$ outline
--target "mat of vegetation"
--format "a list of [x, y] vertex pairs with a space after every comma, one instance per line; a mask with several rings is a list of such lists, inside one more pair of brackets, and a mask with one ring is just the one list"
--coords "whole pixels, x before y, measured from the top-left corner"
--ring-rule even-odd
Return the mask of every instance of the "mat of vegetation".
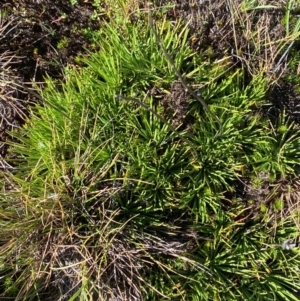
[[[212, 6], [210, 1], [188, 2], [181, 1], [173, 5], [158, 1], [147, 5], [132, 1], [121, 0], [116, 3], [107, 1], [105, 14], [98, 1], [86, 1], [93, 5], [93, 19], [102, 16], [101, 27], [85, 30], [84, 35], [93, 46], [80, 56], [80, 64], [70, 63], [63, 66], [61, 81], [49, 73], [33, 95], [15, 69], [9, 73], [12, 56], [4, 60], [1, 81], [6, 91], [20, 91], [34, 96], [34, 104], [29, 102], [20, 112], [25, 112], [21, 123], [6, 129], [13, 138], [6, 142], [9, 147], [3, 155], [0, 213], [0, 296], [5, 300], [150, 300], [296, 300], [300, 284], [299, 209], [300, 132], [297, 116], [297, 52], [300, 22], [296, 13], [298, 1], [218, 1]], [[15, 94], [10, 98], [3, 98], [6, 106], [24, 104], [24, 99]], [[74, 0], [69, 6], [83, 5]]]

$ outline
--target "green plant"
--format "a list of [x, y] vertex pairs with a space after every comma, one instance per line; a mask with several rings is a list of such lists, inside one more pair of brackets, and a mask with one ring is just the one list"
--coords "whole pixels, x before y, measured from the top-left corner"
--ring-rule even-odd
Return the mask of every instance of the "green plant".
[[57, 49], [62, 49], [67, 47], [69, 42], [68, 43], [68, 39], [66, 38], [65, 38], [61, 40], [57, 43]]
[[[180, 22], [173, 24], [165, 20], [157, 21], [155, 29], [142, 22], [130, 23], [126, 17], [118, 16], [96, 32], [86, 32], [101, 46], [101, 50], [82, 59], [85, 67], [69, 67], [65, 70], [64, 83], [58, 87], [57, 82], [47, 78], [45, 90], [40, 91], [43, 102], [31, 108], [31, 118], [10, 144], [12, 156], [9, 162], [16, 167], [4, 178], [12, 187], [8, 193], [3, 183], [0, 206], [0, 265], [5, 276], [0, 281], [5, 288], [1, 297], [6, 298], [18, 288], [17, 300], [52, 298], [67, 300], [107, 300], [111, 299], [136, 300], [295, 300], [291, 291], [299, 285], [299, 255], [276, 248], [288, 237], [297, 235], [298, 231], [290, 217], [284, 220], [268, 220], [267, 206], [262, 203], [258, 214], [248, 208], [238, 199], [228, 201], [228, 195], [234, 191], [233, 183], [242, 176], [249, 176], [262, 170], [270, 176], [293, 174], [298, 166], [298, 134], [293, 125], [283, 117], [275, 129], [259, 111], [264, 101], [267, 84], [262, 71], [246, 81], [244, 68], [231, 70], [228, 56], [216, 62], [206, 61], [204, 54], [197, 54], [187, 46], [188, 34], [187, 26]], [[204, 102], [185, 91], [183, 83], [178, 74], [182, 75], [189, 88], [201, 94]], [[211, 114], [206, 114], [203, 103], [208, 105]], [[174, 118], [183, 115], [176, 124]]]
[[267, 206], [266, 205], [262, 203], [261, 205], [260, 203], [260, 210], [263, 214], [264, 213], [267, 211]]
[[[12, 252], [18, 252], [22, 247], [22, 259], [19, 264], [22, 274], [16, 277], [21, 288], [18, 298], [23, 299], [31, 295], [38, 295], [48, 286], [65, 298], [74, 298], [78, 296], [91, 296], [94, 292], [106, 300], [110, 296], [141, 296], [148, 280], [141, 278], [140, 266], [146, 271], [151, 270], [151, 261], [159, 271], [164, 271], [163, 256], [168, 256], [193, 267], [194, 262], [185, 256], [184, 246], [172, 247], [172, 239], [180, 227], [172, 224], [168, 217], [176, 210], [176, 200], [180, 196], [173, 188], [180, 178], [184, 165], [189, 159], [190, 151], [172, 130], [148, 110], [139, 107], [134, 103], [121, 101], [115, 97], [116, 92], [126, 94], [139, 88], [141, 95], [147, 95], [147, 89], [166, 74], [165, 82], [173, 79], [174, 75], [157, 46], [150, 30], [120, 24], [119, 31], [109, 23], [101, 33], [102, 51], [85, 60], [88, 67], [77, 70], [65, 70], [66, 81], [60, 93], [53, 81], [47, 80], [47, 89], [41, 93], [47, 100], [46, 105], [38, 105], [32, 109], [31, 118], [20, 135], [16, 134], [17, 142], [12, 144], [12, 151], [19, 155], [12, 161], [19, 166], [11, 179], [16, 188], [11, 216], [18, 214], [15, 208], [20, 208], [19, 224], [2, 229]], [[180, 42], [187, 34], [179, 27], [174, 31], [165, 23], [166, 36], [165, 41], [174, 53], [178, 52], [175, 62], [180, 67], [191, 54], [190, 50], [183, 47]], [[120, 276], [126, 284], [132, 278], [135, 289], [128, 283], [122, 288], [120, 284]], [[13, 231], [24, 234], [14, 243]], [[56, 285], [59, 278], [65, 279], [68, 285]], [[116, 273], [116, 279], [109, 281], [111, 273]], [[201, 264], [195, 264], [197, 270], [201, 268]], [[33, 243], [26, 243], [30, 236]], [[74, 280], [67, 280], [68, 273]], [[4, 264], [9, 268], [14, 269], [10, 264]], [[143, 258], [150, 258], [148, 264]], [[150, 106], [152, 98], [147, 98]]]
[[299, 151], [299, 147], [300, 137], [294, 123], [292, 122], [283, 114], [283, 115], [279, 117], [277, 127], [276, 129], [270, 131], [267, 139], [265, 139], [265, 144], [261, 144], [261, 145], [254, 154], [253, 159], [254, 159], [253, 166], [255, 166], [257, 170], [264, 170], [268, 171], [271, 175], [275, 175], [279, 173], [284, 177], [288, 174], [296, 173], [299, 169], [299, 164], [298, 159], [300, 155]]
[[274, 209], [278, 211], [282, 210], [284, 207], [283, 201], [279, 199], [276, 199], [274, 202]]
[[282, 230], [288, 231], [293, 229], [286, 224], [276, 229], [263, 224], [247, 225], [236, 222], [228, 215], [221, 211], [210, 219], [210, 226], [206, 225], [199, 230], [199, 232], [209, 234], [212, 239], [206, 243], [199, 243], [197, 250], [194, 252], [194, 256], [198, 256], [199, 260], [204, 260], [204, 264], [208, 269], [210, 274], [206, 275], [197, 272], [189, 274], [190, 278], [185, 281], [183, 286], [188, 294], [193, 296], [193, 300], [231, 300], [254, 300], [254, 298], [261, 300], [296, 300], [292, 293], [286, 290], [287, 287], [293, 287], [298, 278], [294, 269], [288, 280], [283, 275], [281, 269], [283, 265], [296, 268], [298, 259], [294, 263], [293, 260], [299, 256], [295, 256], [292, 260], [293, 255], [285, 253], [278, 248], [270, 247], [264, 248], [265, 244], [269, 246], [273, 244], [271, 232], [277, 231], [276, 236], [278, 240], [283, 233]]

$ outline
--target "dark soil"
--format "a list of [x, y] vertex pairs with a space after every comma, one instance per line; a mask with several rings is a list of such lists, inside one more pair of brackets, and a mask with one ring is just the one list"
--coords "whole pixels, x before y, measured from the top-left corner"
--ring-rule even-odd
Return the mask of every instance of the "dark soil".
[[85, 54], [89, 48], [97, 49], [98, 45], [92, 45], [87, 36], [83, 34], [83, 30], [95, 30], [100, 28], [100, 24], [106, 17], [95, 19], [91, 18], [94, 11], [91, 1], [81, 1], [73, 7], [68, 0], [41, 0], [37, 1], [25, 0], [16, 1], [10, 0], [2, 0], [0, 6], [1, 13], [0, 22], [0, 64], [5, 71], [1, 76], [1, 80], [8, 80], [17, 82], [17, 86], [12, 84], [1, 84], [0, 91], [0, 113], [1, 117], [0, 128], [0, 169], [9, 167], [4, 159], [7, 153], [7, 146], [5, 141], [10, 138], [9, 132], [21, 126], [28, 115], [28, 105], [36, 103], [37, 99], [29, 90], [33, 83], [41, 85], [46, 76], [56, 79], [61, 80], [63, 68], [69, 64], [77, 64], [81, 55]]
[[83, 33], [84, 29], [98, 30], [102, 21], [98, 19], [94, 20], [91, 17], [94, 11], [92, 4], [87, 1], [82, 1], [73, 7], [68, 0], [47, 0], [33, 1], [29, 0], [19, 1], [9, 1], [3, 0], [0, 9], [5, 10], [7, 14], [2, 25], [10, 24], [1, 38], [0, 52], [10, 51], [23, 59], [13, 68], [18, 70], [18, 74], [25, 82], [34, 81], [38, 82], [43, 80], [45, 75], [55, 78], [61, 78], [62, 74], [62, 69], [68, 64], [74, 64], [77, 56], [89, 49], [91, 43]]

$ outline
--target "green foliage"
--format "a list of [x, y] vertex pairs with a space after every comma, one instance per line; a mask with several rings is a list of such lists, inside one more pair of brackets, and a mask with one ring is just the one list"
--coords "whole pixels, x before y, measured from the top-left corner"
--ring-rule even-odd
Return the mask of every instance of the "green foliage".
[[60, 40], [57, 45], [57, 49], [62, 49], [67, 47], [68, 46], [68, 42], [67, 38], [63, 38], [65, 39]]
[[[296, 284], [296, 279], [300, 279], [297, 275], [297, 265], [300, 259], [294, 254], [284, 253], [283, 251], [272, 246], [275, 242], [271, 240], [275, 229], [270, 226], [266, 226], [257, 224], [248, 225], [240, 224], [232, 219], [229, 214], [219, 212], [210, 219], [210, 225], [198, 225], [194, 227], [203, 235], [198, 241], [198, 243], [193, 250], [193, 259], [202, 264], [207, 268], [207, 274], [203, 271], [199, 272], [185, 268], [185, 272], [180, 279], [178, 274], [174, 273], [169, 273], [167, 278], [163, 274], [158, 276], [152, 281], [157, 281], [162, 284], [173, 281], [173, 292], [178, 293], [171, 296], [176, 300], [269, 300], [298, 300], [285, 288], [292, 287]], [[284, 276], [283, 266], [291, 268], [289, 279]], [[276, 239], [280, 239], [283, 234], [277, 227]], [[293, 230], [290, 226], [285, 225], [285, 231]], [[211, 239], [204, 240], [207, 236]], [[182, 269], [178, 269], [177, 272], [182, 271]], [[153, 300], [160, 300], [159, 297]]]
[[276, 210], [278, 211], [283, 209], [284, 207], [283, 201], [279, 199], [278, 199], [274, 201], [274, 206], [275, 210]]
[[[82, 59], [86, 67], [65, 69], [65, 82], [60, 87], [53, 80], [47, 79], [45, 90], [40, 91], [45, 102], [32, 108], [31, 118], [19, 133], [14, 133], [15, 141], [11, 143], [11, 151], [14, 155], [9, 162], [16, 167], [8, 178], [13, 187], [11, 193], [2, 190], [0, 209], [0, 265], [14, 276], [12, 283], [7, 276], [1, 280], [5, 288], [1, 295], [6, 297], [20, 287], [17, 300], [41, 299], [47, 289], [66, 300], [118, 299], [127, 300], [255, 300], [295, 300], [290, 291], [299, 285], [298, 269], [300, 262], [298, 254], [284, 251], [277, 247], [288, 237], [296, 235], [297, 229], [289, 219], [276, 225], [259, 217], [267, 212], [265, 204], [259, 204], [260, 213], [256, 216], [238, 200], [228, 200], [228, 194], [234, 194], [233, 183], [245, 175], [250, 176], [260, 171], [266, 171], [271, 175], [287, 176], [296, 172], [299, 165], [299, 135], [293, 123], [282, 117], [274, 128], [258, 110], [264, 102], [266, 83], [262, 74], [254, 76], [249, 83], [244, 81], [244, 69], [230, 71], [227, 58], [217, 63], [207, 62], [202, 54], [195, 54], [187, 45], [188, 27], [179, 22], [174, 25], [164, 20], [157, 24], [163, 45], [175, 61], [175, 67], [185, 76], [191, 87], [199, 90], [217, 120], [205, 113], [201, 103], [189, 94], [186, 98], [188, 108], [185, 114], [190, 123], [174, 125], [173, 119], [180, 109], [176, 107], [171, 117], [165, 106], [174, 105], [166, 96], [172, 94], [172, 85], [179, 80], [149, 27], [140, 22], [134, 25], [117, 17], [96, 33], [88, 32], [102, 50]], [[153, 95], [152, 88], [159, 88], [161, 95]], [[275, 209], [280, 210], [282, 204], [274, 202]]]
[[260, 207], [261, 212], [264, 213], [267, 211], [267, 208], [265, 204], [261, 204]]
[[253, 156], [253, 166], [258, 170], [262, 171], [266, 171], [273, 175], [281, 174], [282, 178], [289, 174], [297, 173], [299, 170], [299, 163], [300, 153], [299, 151], [300, 135], [298, 130], [294, 123], [289, 120], [283, 114], [278, 120], [277, 129], [273, 129], [269, 130], [269, 134], [264, 141], [266, 143], [257, 146], [257, 149]]

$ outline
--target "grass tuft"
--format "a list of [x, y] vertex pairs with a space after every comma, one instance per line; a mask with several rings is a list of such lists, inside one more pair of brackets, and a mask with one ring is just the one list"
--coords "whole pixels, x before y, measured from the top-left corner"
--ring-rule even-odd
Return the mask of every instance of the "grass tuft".
[[[288, 205], [297, 205], [297, 180], [290, 180], [298, 174], [299, 138], [297, 127], [284, 113], [273, 122], [263, 112], [269, 86], [264, 68], [246, 80], [247, 70], [233, 65], [229, 56], [213, 61], [207, 60], [207, 53], [197, 53], [187, 45], [189, 34], [187, 26], [182, 22], [174, 24], [164, 19], [151, 26], [142, 21], [135, 23], [120, 15], [95, 33], [101, 50], [82, 59], [85, 67], [69, 67], [65, 70], [64, 83], [59, 85], [48, 77], [44, 91], [39, 91], [44, 102], [32, 107], [30, 119], [19, 133], [13, 133], [15, 141], [10, 143], [12, 156], [9, 163], [16, 168], [5, 177], [11, 188], [2, 185], [0, 208], [0, 270], [1, 297], [17, 300], [274, 300], [296, 300], [294, 294], [299, 286], [299, 252], [296, 248], [284, 249], [287, 239], [297, 239], [298, 228], [295, 210], [286, 211]], [[153, 16], [141, 11], [145, 19]], [[206, 114], [204, 102], [212, 114]], [[129, 13], [124, 5], [122, 12]]]

